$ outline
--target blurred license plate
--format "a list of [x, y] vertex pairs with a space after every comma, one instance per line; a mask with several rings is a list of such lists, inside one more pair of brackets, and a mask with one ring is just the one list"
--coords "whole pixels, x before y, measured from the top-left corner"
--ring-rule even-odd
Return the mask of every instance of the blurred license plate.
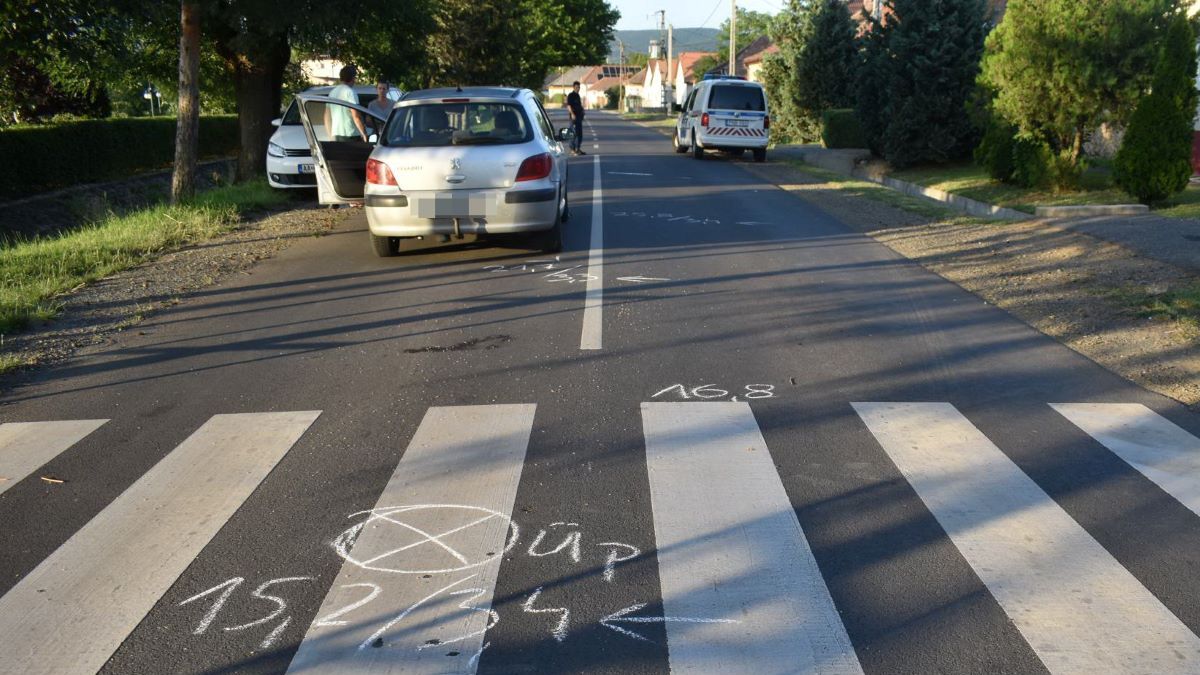
[[749, 121], [743, 120], [726, 120], [726, 127], [739, 127], [744, 128], [749, 126]]
[[315, 164], [299, 164], [299, 172], [302, 174], [311, 173], [315, 172]]
[[416, 199], [416, 210], [418, 218], [471, 217], [482, 217], [495, 215], [497, 211], [497, 203], [495, 193], [481, 192], [460, 193], [456, 192], [446, 192]]

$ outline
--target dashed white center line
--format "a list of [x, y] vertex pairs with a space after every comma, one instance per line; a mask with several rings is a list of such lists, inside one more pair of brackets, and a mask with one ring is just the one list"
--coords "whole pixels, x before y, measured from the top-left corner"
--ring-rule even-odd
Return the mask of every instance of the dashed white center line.
[[591, 239], [587, 275], [587, 280], [581, 341], [580, 350], [599, 350], [602, 345], [603, 259], [603, 231], [601, 174], [599, 157], [593, 157], [594, 177], [592, 207]]

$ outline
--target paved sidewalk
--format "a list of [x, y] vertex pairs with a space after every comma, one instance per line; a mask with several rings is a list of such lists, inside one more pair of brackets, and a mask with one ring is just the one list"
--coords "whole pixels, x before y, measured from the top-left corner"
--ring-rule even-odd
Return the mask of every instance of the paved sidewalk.
[[1171, 264], [1193, 272], [1200, 272], [1200, 221], [1196, 220], [1174, 218], [1150, 214], [1138, 216], [1106, 216], [1072, 219], [1058, 219], [1050, 221], [1055, 225], [1080, 232], [1121, 245], [1143, 256]]

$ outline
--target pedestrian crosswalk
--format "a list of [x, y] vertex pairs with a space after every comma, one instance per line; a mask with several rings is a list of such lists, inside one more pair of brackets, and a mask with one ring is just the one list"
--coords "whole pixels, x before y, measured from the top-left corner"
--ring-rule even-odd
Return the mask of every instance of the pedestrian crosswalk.
[[[653, 555], [658, 571], [661, 615], [641, 603], [605, 615], [598, 626], [634, 643], [650, 643], [641, 626], [660, 622], [666, 630], [665, 667], [676, 673], [863, 673], [855, 638], [793, 506], [799, 484], [782, 479], [780, 459], [790, 448], [770, 447], [750, 402], [651, 402], [639, 408], [655, 550], [618, 542], [588, 542], [604, 549], [608, 562], [594, 572], [610, 582], [618, 565], [639, 555]], [[342, 562], [321, 601], [308, 608], [302, 635], [291, 647], [289, 673], [475, 673], [486, 665], [499, 615], [495, 596], [500, 570], [524, 550], [531, 558], [556, 553], [578, 559], [581, 539], [576, 523], [556, 522], [536, 533], [522, 530], [515, 504], [533, 433], [540, 427], [535, 404], [429, 407], [374, 505], [351, 516], [331, 546]], [[952, 404], [933, 402], [855, 402], [846, 404], [881, 452], [897, 469], [1049, 673], [1200, 673], [1200, 642], [1188, 617], [1178, 616], [1008, 455]], [[99, 671], [140, 625], [215, 536], [323, 414], [315, 411], [214, 415], [0, 597], [0, 673], [93, 673]], [[1085, 440], [1106, 449], [1200, 517], [1200, 439], [1143, 405], [1124, 403], [1048, 403]], [[0, 492], [36, 478], [37, 470], [110, 420], [0, 423]], [[526, 589], [520, 620], [537, 622], [550, 649], [588, 639], [578, 610], [543, 599], [541, 586]], [[182, 602], [217, 599], [196, 634], [203, 633], [241, 578]], [[279, 611], [262, 620], [261, 648], [272, 647], [292, 619]], [[312, 578], [295, 576], [264, 583], [254, 597], [284, 603], [264, 589]], [[247, 624], [210, 632], [215, 641], [239, 633]]]

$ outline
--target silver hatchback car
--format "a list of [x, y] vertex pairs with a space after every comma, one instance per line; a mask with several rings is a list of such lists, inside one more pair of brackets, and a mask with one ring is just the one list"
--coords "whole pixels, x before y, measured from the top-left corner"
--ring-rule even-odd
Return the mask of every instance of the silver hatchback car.
[[[386, 121], [359, 106], [322, 96], [299, 94], [301, 116], [316, 162], [319, 198], [322, 204], [364, 203], [373, 249], [380, 256], [396, 255], [402, 238], [436, 235], [449, 236], [528, 233], [538, 248], [555, 251], [561, 249], [561, 227], [567, 216], [567, 145], [571, 130], [556, 132], [538, 98], [530, 90], [490, 87], [412, 91], [397, 101]], [[357, 129], [355, 112], [369, 139], [331, 134], [331, 130]]]

